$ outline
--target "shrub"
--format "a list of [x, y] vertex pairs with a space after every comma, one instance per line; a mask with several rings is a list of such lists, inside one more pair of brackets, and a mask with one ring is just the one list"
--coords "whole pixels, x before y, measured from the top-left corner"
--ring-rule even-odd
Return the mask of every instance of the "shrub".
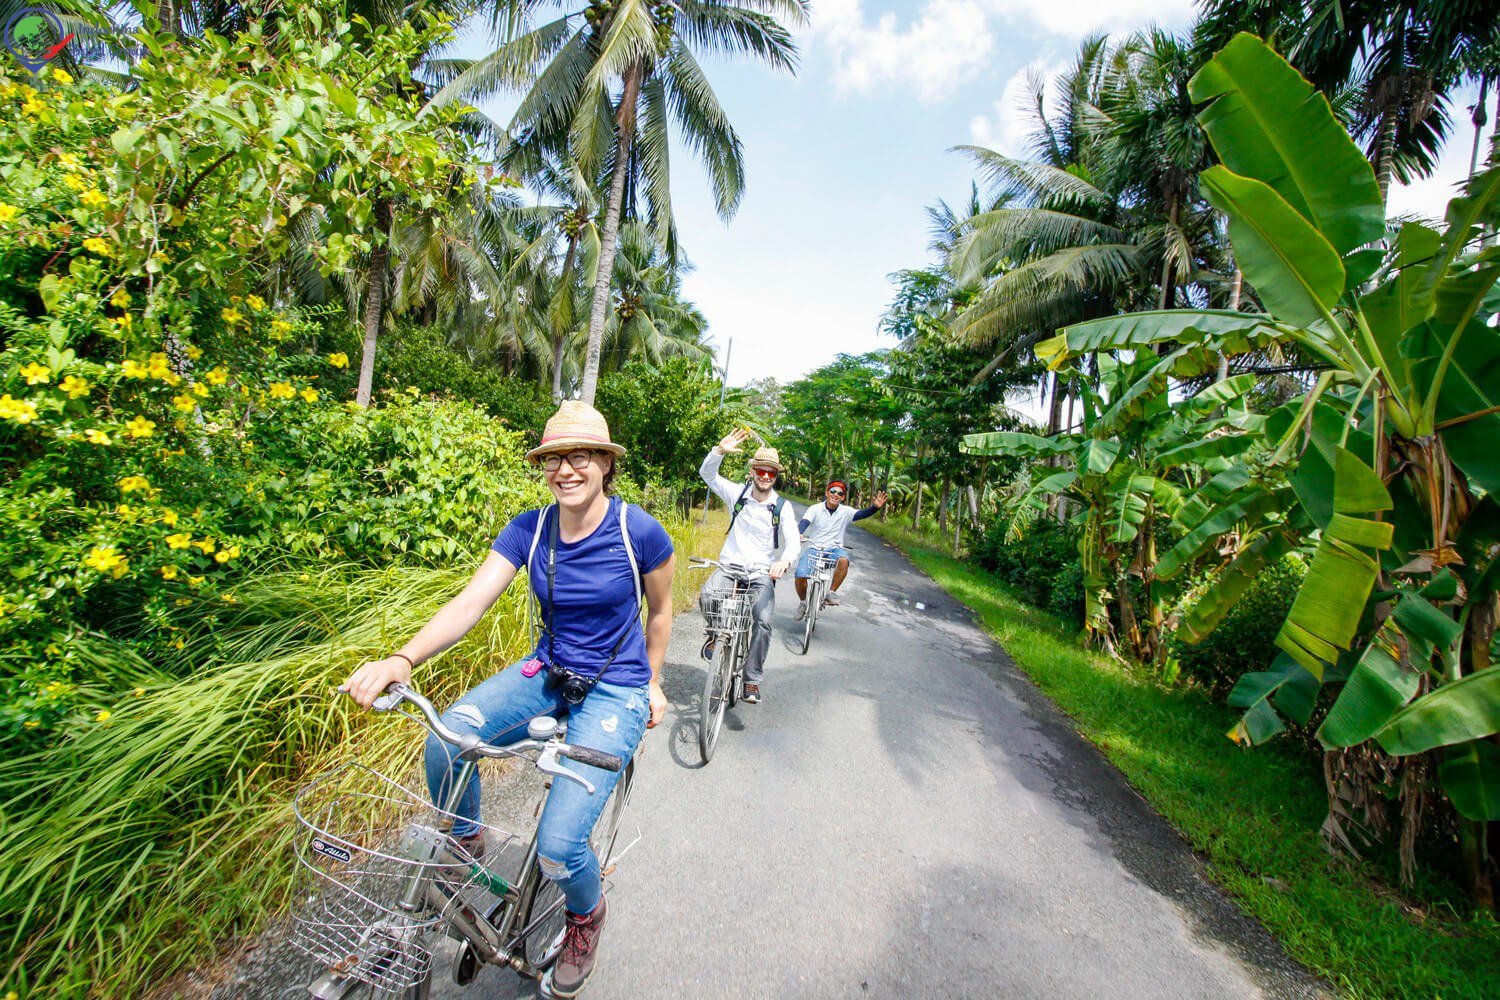
[[1009, 521], [1003, 518], [995, 518], [974, 545], [973, 555], [976, 561], [1019, 592], [1032, 605], [1050, 610], [1070, 621], [1081, 621], [1084, 605], [1082, 571], [1077, 551], [1077, 536], [1074, 530], [1049, 519], [1041, 519], [1028, 526], [1020, 538], [1008, 539]]
[[554, 408], [549, 394], [532, 380], [507, 376], [496, 368], [477, 365], [443, 341], [439, 330], [411, 325], [382, 340], [377, 355], [375, 385], [395, 389], [415, 388], [426, 394], [448, 394], [474, 403], [512, 429], [520, 431], [531, 444], [539, 440], [541, 429]]
[[1195, 645], [1173, 640], [1171, 653], [1179, 662], [1182, 672], [1220, 697], [1225, 696], [1244, 673], [1267, 669], [1278, 653], [1274, 640], [1291, 607], [1306, 571], [1302, 558], [1294, 554], [1263, 570], [1241, 598], [1204, 640]]

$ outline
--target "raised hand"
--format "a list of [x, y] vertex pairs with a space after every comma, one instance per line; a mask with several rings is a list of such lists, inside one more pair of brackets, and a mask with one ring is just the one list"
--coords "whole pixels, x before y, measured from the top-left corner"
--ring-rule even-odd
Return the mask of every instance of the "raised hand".
[[742, 428], [735, 428], [718, 443], [717, 447], [724, 453], [734, 453], [739, 451], [741, 445], [749, 438], [749, 432]]
[[887, 500], [887, 495], [885, 491], [880, 490], [875, 493], [873, 501], [873, 505], [878, 508], [883, 508]]

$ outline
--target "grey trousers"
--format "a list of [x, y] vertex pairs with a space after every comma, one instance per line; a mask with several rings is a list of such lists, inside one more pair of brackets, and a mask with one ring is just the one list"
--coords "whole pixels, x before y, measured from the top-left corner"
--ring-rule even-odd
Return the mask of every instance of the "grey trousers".
[[[759, 685], [764, 672], [764, 665], [770, 646], [776, 581], [763, 574], [752, 578], [748, 586], [753, 599], [752, 614], [753, 622], [745, 667], [744, 679], [746, 683]], [[700, 609], [707, 613], [721, 594], [732, 591], [734, 580], [716, 568], [700, 593]]]

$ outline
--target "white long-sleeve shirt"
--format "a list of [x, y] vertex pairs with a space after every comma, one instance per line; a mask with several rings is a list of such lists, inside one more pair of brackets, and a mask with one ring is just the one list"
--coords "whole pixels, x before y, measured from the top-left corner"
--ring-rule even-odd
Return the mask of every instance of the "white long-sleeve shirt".
[[[781, 544], [779, 549], [774, 545], [772, 517], [779, 496], [773, 489], [767, 503], [754, 500], [752, 487], [751, 492], [745, 494], [746, 504], [733, 524], [720, 554], [720, 561], [744, 566], [754, 571], [766, 570], [777, 561], [795, 562], [800, 554], [798, 515], [792, 503], [788, 501], [782, 508], [779, 527]], [[703, 481], [733, 510], [747, 484], [737, 484], [718, 474], [725, 456], [711, 449], [699, 469]]]

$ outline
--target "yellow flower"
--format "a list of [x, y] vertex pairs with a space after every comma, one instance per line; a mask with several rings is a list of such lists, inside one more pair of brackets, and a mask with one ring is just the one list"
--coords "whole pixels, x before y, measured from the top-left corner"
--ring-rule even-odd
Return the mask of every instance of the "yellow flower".
[[232, 593], [226, 593], [221, 596], [221, 600], [226, 604], [234, 605], [239, 603], [238, 598]]
[[82, 245], [85, 250], [103, 257], [107, 257], [112, 256], [112, 249], [109, 243], [104, 239], [97, 237], [91, 237], [84, 239]]
[[32, 361], [20, 369], [20, 374], [25, 378], [28, 385], [51, 382], [51, 368]]
[[[40, 722], [33, 719], [24, 720], [23, 727], [27, 729], [34, 729], [40, 727]], [[19, 1000], [19, 995], [14, 991], [10, 991], [6, 996], [6, 1000]]]
[[43, 692], [50, 696], [56, 696], [62, 692], [64, 685], [58, 681], [51, 681], [45, 688]]
[[74, 171], [82, 170], [82, 163], [76, 154], [69, 152], [63, 152], [58, 155], [58, 164], [67, 170]]
[[307, 402], [311, 403], [317, 401], [319, 395], [317, 390], [310, 388], [303, 388], [300, 393], [301, 397]]
[[295, 397], [295, 391], [290, 383], [282, 382], [272, 382], [269, 387], [270, 395], [273, 398], [288, 399]]
[[148, 369], [138, 361], [127, 359], [122, 363], [121, 370], [124, 377], [134, 379], [143, 379], [148, 377]]
[[96, 714], [95, 719], [96, 723], [106, 723], [111, 717], [112, 713], [108, 710], [102, 710]]
[[204, 378], [210, 384], [216, 386], [222, 386], [227, 382], [228, 374], [226, 370], [221, 366], [212, 369], [204, 374]]
[[150, 489], [150, 483], [145, 477], [137, 475], [133, 475], [122, 478], [118, 481], [118, 485], [123, 492], [145, 491]]
[[184, 348], [184, 352], [190, 360], [196, 361], [201, 358], [203, 352], [200, 348], [194, 345], [188, 345]]
[[173, 398], [173, 404], [176, 409], [183, 412], [190, 412], [197, 408], [197, 400], [193, 395], [187, 394], [179, 394]]
[[164, 379], [173, 374], [168, 358], [165, 353], [157, 352], [150, 356], [148, 364], [148, 373], [152, 378]]
[[89, 443], [97, 445], [107, 445], [111, 444], [111, 440], [108, 434], [104, 431], [93, 428], [90, 428], [84, 431], [85, 438]]
[[172, 645], [174, 649], [180, 650], [185, 647], [185, 642], [180, 636], [173, 641]]
[[279, 337], [284, 337], [289, 334], [292, 328], [291, 324], [284, 320], [278, 319], [271, 322], [271, 330], [273, 335]]
[[85, 183], [83, 179], [74, 174], [64, 175], [63, 182], [70, 190], [79, 191], [85, 187]]
[[23, 113], [32, 117], [39, 117], [46, 108], [46, 104], [39, 100], [34, 94], [27, 98], [22, 108]]
[[234, 545], [221, 550], [215, 554], [215, 561], [222, 564], [240, 555], [240, 549], [238, 545]]
[[169, 527], [175, 527], [179, 520], [179, 515], [174, 511], [170, 509], [165, 509], [159, 518], [160, 522]]
[[78, 376], [71, 374], [65, 377], [60, 387], [71, 399], [76, 399], [88, 394], [91, 384]]
[[119, 316], [113, 317], [112, 321], [124, 330], [129, 330], [133, 324], [133, 318], [128, 312]]
[[135, 516], [136, 512], [135, 508], [128, 504], [119, 504], [115, 509], [117, 515], [123, 518], [131, 518]]
[[190, 543], [194, 546], [200, 549], [205, 555], [213, 552], [216, 546], [215, 540], [211, 537], [204, 537], [206, 538]]
[[0, 397], [0, 419], [10, 420], [22, 424], [28, 423], [35, 419], [37, 414], [35, 405], [28, 400], [15, 400], [8, 393]]
[[100, 191], [96, 188], [92, 188], [83, 192], [79, 197], [79, 201], [88, 208], [95, 209], [100, 209], [108, 205], [108, 198]]
[[192, 599], [185, 597], [175, 599], [174, 604], [179, 607], [185, 607], [193, 604]]
[[131, 303], [131, 297], [127, 290], [122, 287], [116, 290], [112, 295], [110, 299], [110, 304], [122, 309], [126, 308]]
[[153, 421], [138, 415], [125, 425], [128, 436], [132, 438], [143, 438], [153, 436], [157, 424]]
[[124, 575], [128, 570], [128, 561], [117, 553], [113, 547], [94, 547], [84, 561], [85, 565], [100, 572], [109, 572], [117, 579]]
[[199, 586], [204, 582], [205, 578], [204, 576], [193, 576], [191, 575], [186, 578], [190, 586], [195, 587]]
[[170, 549], [186, 549], [191, 543], [191, 533], [184, 532], [166, 536], [166, 541]]
[[346, 353], [342, 352], [336, 352], [329, 355], [328, 361], [331, 366], [342, 369], [348, 367], [349, 363], [349, 359]]
[[146, 689], [142, 687], [136, 687], [132, 692], [133, 697], [143, 697], [146, 693]]
[[242, 314], [236, 309], [232, 307], [227, 307], [221, 310], [221, 316], [226, 323], [233, 324], [240, 323], [244, 318]]
[[170, 581], [176, 579], [179, 571], [177, 566], [173, 565], [163, 565], [158, 569], [163, 579]]
[[265, 308], [265, 302], [260, 296], [252, 294], [245, 298], [245, 304], [252, 310], [258, 312]]
[[49, 75], [58, 83], [64, 85], [70, 85], [74, 82], [74, 78], [64, 70], [56, 66], [52, 66], [48, 68]]
[[20, 213], [20, 209], [16, 206], [6, 203], [0, 202], [0, 223], [7, 223], [13, 221]]

